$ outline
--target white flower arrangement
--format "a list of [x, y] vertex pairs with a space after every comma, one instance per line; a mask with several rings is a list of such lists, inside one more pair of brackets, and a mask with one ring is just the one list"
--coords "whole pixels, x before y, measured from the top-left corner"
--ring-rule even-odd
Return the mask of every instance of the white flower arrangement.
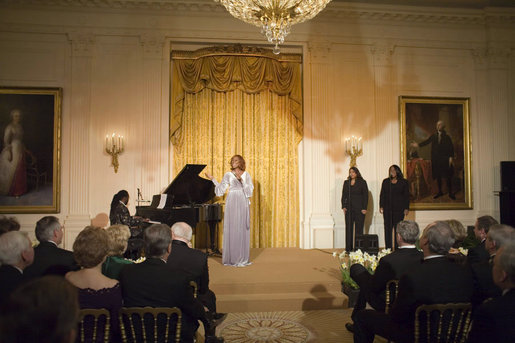
[[141, 263], [145, 261], [146, 259], [147, 258], [143, 256], [135, 260], [130, 260], [133, 261], [135, 263]]
[[369, 254], [358, 249], [356, 251], [348, 253], [344, 251], [339, 254], [337, 252], [333, 252], [333, 257], [338, 257], [340, 265], [340, 269], [342, 273], [342, 279], [343, 283], [348, 284], [351, 288], [358, 289], [359, 287], [356, 283], [350, 276], [350, 268], [352, 265], [357, 263], [362, 265], [372, 274], [373, 274], [377, 266], [380, 259], [391, 252], [391, 249], [384, 249], [379, 252], [378, 255]]

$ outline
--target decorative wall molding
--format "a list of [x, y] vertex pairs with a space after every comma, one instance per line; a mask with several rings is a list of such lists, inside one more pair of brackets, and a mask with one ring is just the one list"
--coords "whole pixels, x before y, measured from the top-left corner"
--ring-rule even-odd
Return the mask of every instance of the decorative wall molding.
[[145, 33], [140, 36], [140, 42], [143, 47], [144, 51], [145, 57], [149, 58], [150, 57], [161, 58], [163, 55], [163, 49], [166, 42], [166, 38], [164, 34], [159, 34]]
[[328, 63], [330, 55], [331, 49], [331, 42], [323, 41], [308, 41], [308, 50], [310, 54], [311, 59], [311, 63]]
[[90, 33], [80, 32], [67, 33], [68, 38], [71, 43], [72, 47], [72, 56], [93, 57], [93, 49], [95, 42], [95, 38], [94, 34]]
[[377, 43], [370, 47], [370, 51], [373, 56], [374, 60], [374, 65], [378, 66], [385, 65], [391, 65], [392, 63], [392, 57], [394, 52], [395, 46], [396, 45], [390, 44], [385, 44]]
[[[344, 19], [422, 23], [431, 23], [460, 25], [467, 24], [515, 24], [515, 8], [506, 8], [486, 7], [482, 9], [458, 8], [445, 8], [418, 6], [381, 5], [374, 4], [337, 2], [333, 1], [317, 16], [324, 20], [338, 20]], [[224, 7], [212, 0], [78, 0], [0, 0], [0, 5], [16, 7], [23, 7], [32, 6], [40, 8], [46, 7], [55, 9], [62, 8], [81, 10], [98, 9], [129, 10], [144, 10], [160, 12], [166, 11], [173, 12], [185, 12], [228, 14]]]

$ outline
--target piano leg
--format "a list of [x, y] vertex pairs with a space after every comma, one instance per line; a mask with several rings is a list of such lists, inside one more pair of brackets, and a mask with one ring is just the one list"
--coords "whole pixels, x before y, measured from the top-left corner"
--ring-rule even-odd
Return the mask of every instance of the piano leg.
[[217, 227], [218, 221], [214, 221], [210, 220], [211, 221], [208, 221], [210, 235], [210, 246], [211, 252], [207, 254], [210, 255], [221, 255], [221, 253], [218, 248], [217, 245], [217, 241], [218, 235], [216, 235], [217, 231]]

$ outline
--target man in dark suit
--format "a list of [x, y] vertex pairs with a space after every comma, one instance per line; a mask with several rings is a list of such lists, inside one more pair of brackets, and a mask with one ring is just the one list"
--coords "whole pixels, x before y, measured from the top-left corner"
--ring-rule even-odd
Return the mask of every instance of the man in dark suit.
[[226, 314], [216, 313], [216, 297], [213, 291], [209, 290], [209, 276], [207, 255], [202, 251], [191, 248], [192, 227], [184, 222], [178, 222], [172, 225], [172, 249], [167, 261], [167, 266], [173, 270], [173, 272], [182, 274], [187, 276], [189, 280], [196, 282], [197, 286], [198, 299], [209, 309], [208, 315], [219, 322], [225, 318]]
[[485, 243], [485, 248], [489, 255], [490, 256], [489, 261], [474, 263], [470, 265], [474, 282], [474, 295], [472, 301], [473, 305], [479, 305], [488, 298], [493, 298], [501, 295], [501, 289], [495, 285], [492, 275], [493, 264], [493, 260], [497, 252], [500, 248], [514, 239], [515, 235], [515, 229], [507, 225], [496, 224], [489, 229]]
[[223, 342], [223, 339], [214, 336], [215, 326], [207, 319], [205, 311], [201, 302], [195, 299], [187, 277], [181, 274], [171, 273], [166, 264], [167, 259], [172, 249], [172, 240], [170, 228], [164, 224], [154, 224], [147, 228], [143, 234], [145, 245], [146, 260], [139, 264], [128, 265], [122, 270], [120, 277], [124, 306], [129, 307], [178, 307], [182, 312], [181, 342], [193, 342], [193, 337], [198, 327], [198, 320], [203, 322], [206, 334], [206, 342]]
[[63, 227], [59, 222], [58, 218], [54, 216], [45, 216], [37, 222], [35, 230], [36, 237], [40, 243], [35, 249], [34, 263], [25, 270], [27, 277], [32, 278], [50, 274], [64, 275], [69, 271], [79, 269], [74, 259], [72, 252], [58, 247], [62, 242], [63, 234]]
[[11, 231], [0, 235], [0, 305], [4, 302], [15, 289], [26, 280], [24, 273], [25, 268], [33, 262], [34, 256], [34, 250], [29, 238], [25, 233], [18, 231]]
[[453, 166], [454, 150], [452, 140], [445, 130], [445, 125], [443, 121], [439, 120], [436, 125], [437, 132], [433, 134], [428, 138], [419, 144], [415, 143], [411, 143], [415, 147], [422, 147], [431, 143], [431, 156], [432, 176], [437, 182], [438, 188], [438, 192], [434, 197], [434, 199], [441, 197], [443, 195], [442, 188], [442, 178], [447, 179], [448, 191], [449, 197], [454, 200], [456, 199], [452, 190], [452, 178], [454, 170]]
[[[364, 309], [367, 301], [376, 311], [385, 312], [385, 299], [386, 283], [390, 280], [394, 279], [398, 280], [406, 271], [422, 262], [423, 254], [415, 248], [415, 243], [419, 235], [419, 227], [417, 223], [413, 221], [402, 221], [397, 224], [396, 238], [399, 248], [393, 252], [380, 259], [374, 274], [370, 274], [362, 264], [353, 264], [350, 269], [350, 275], [360, 288], [360, 292], [351, 317], [354, 320], [358, 312]], [[344, 326], [350, 331], [353, 332], [353, 324], [348, 323]]]
[[470, 264], [483, 262], [487, 262], [489, 260], [490, 256], [488, 252], [485, 247], [485, 243], [489, 230], [492, 225], [499, 224], [492, 216], [487, 215], [477, 218], [474, 229], [475, 237], [481, 242], [477, 246], [472, 248], [468, 250], [467, 258], [467, 262]]
[[357, 314], [354, 326], [355, 331], [354, 342], [373, 342], [375, 334], [397, 342], [413, 342], [415, 312], [418, 306], [424, 304], [470, 302], [472, 295], [472, 279], [469, 270], [445, 258], [447, 253], [454, 242], [453, 234], [448, 224], [442, 221], [437, 221], [426, 227], [420, 240], [420, 245], [424, 254], [424, 260], [422, 264], [413, 268], [401, 277], [399, 284], [399, 291], [396, 299], [389, 314], [385, 314], [372, 310], [361, 311]]
[[468, 343], [475, 343], [491, 342], [502, 343], [511, 343], [515, 341], [515, 327], [514, 323], [515, 313], [515, 243], [512, 239], [510, 242], [499, 249], [494, 259], [492, 274], [494, 282], [502, 291], [502, 296], [493, 299], [482, 304], [475, 313], [472, 324], [471, 330], [468, 337]]

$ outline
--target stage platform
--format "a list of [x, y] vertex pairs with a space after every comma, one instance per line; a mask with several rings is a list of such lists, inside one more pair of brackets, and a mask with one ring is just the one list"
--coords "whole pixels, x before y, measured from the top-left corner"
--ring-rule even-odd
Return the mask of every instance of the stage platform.
[[250, 253], [252, 265], [245, 267], [222, 266], [221, 257], [209, 257], [210, 281], [210, 287], [217, 296], [218, 312], [254, 312], [277, 311], [300, 311], [338, 309], [347, 308], [348, 298], [341, 291], [341, 278], [337, 259], [332, 256], [332, 250], [307, 250], [296, 248], [268, 248], [264, 249], [251, 249]]

